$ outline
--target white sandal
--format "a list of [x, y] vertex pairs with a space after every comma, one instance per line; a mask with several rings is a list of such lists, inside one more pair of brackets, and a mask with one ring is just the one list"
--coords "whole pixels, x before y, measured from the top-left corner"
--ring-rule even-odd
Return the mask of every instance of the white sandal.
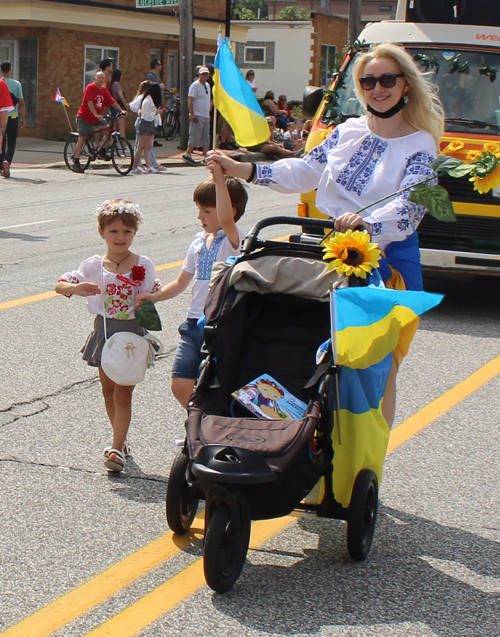
[[104, 465], [107, 469], [115, 472], [119, 472], [123, 471], [125, 463], [125, 458], [122, 452], [116, 449], [112, 448], [108, 451], [104, 451], [108, 453], [107, 454]]
[[[126, 439], [123, 445], [123, 454], [125, 458], [133, 456], [132, 455], [131, 449], [130, 445]], [[113, 447], [109, 446], [103, 449], [104, 458], [107, 459], [110, 452], [112, 448]]]

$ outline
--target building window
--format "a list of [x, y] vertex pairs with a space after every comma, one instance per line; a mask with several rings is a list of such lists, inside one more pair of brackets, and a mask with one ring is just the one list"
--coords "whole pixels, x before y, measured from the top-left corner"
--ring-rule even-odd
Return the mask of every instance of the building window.
[[205, 66], [210, 63], [213, 64], [216, 56], [212, 53], [207, 53], [195, 52], [192, 57], [193, 69], [193, 77], [197, 77], [196, 67]]
[[161, 56], [161, 49], [150, 49], [150, 61], [156, 59], [160, 61], [162, 61]]
[[274, 69], [275, 51], [275, 42], [257, 41], [249, 41], [246, 43], [237, 43], [236, 50], [236, 63], [240, 69]]
[[327, 87], [330, 85], [333, 74], [333, 70], [335, 65], [336, 46], [330, 45], [321, 45], [321, 50], [320, 81], [322, 86]]
[[244, 53], [244, 61], [247, 63], [266, 63], [266, 49], [263, 47], [253, 47], [245, 46]]
[[115, 68], [119, 68], [119, 49], [104, 48], [91, 46], [85, 46], [85, 57], [84, 80], [84, 89], [89, 83], [93, 82], [96, 71], [99, 69], [99, 62], [105, 58], [109, 58], [113, 59]]
[[38, 38], [19, 38], [19, 73], [18, 78], [22, 85], [26, 108], [26, 124], [31, 125], [36, 125], [37, 121], [37, 99], [38, 77]]

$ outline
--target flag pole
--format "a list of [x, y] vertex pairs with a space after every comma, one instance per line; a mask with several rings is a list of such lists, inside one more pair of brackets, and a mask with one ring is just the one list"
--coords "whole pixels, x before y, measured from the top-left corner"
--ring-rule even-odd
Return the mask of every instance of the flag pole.
[[[73, 129], [67, 112], [67, 108], [64, 103], [64, 99], [65, 99], [64, 97], [62, 102], [61, 100], [62, 107], [63, 105], [64, 112], [66, 116], [70, 130], [70, 132], [73, 132]], [[59, 88], [57, 88], [57, 92], [60, 94], [61, 94]]]

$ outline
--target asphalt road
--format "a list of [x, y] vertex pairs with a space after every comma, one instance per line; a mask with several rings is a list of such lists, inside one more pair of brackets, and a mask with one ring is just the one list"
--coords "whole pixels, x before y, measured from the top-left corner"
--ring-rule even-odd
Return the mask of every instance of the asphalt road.
[[[93, 322], [81, 298], [27, 298], [51, 291], [59, 276], [93, 254], [102, 254], [104, 247], [90, 211], [108, 197], [123, 196], [139, 202], [147, 218], [133, 245], [160, 267], [180, 262], [198, 227], [192, 193], [196, 184], [208, 174], [204, 168], [173, 168], [164, 174], [122, 177], [108, 170], [78, 176], [63, 170], [16, 170], [11, 179], [0, 183], [1, 294], [0, 303], [0, 485], [0, 630], [10, 637], [32, 637], [53, 634], [62, 637], [143, 635], [149, 637], [295, 636], [342, 637], [498, 637], [500, 633], [500, 525], [498, 471], [500, 444], [498, 435], [500, 375], [483, 383], [392, 452], [386, 460], [377, 531], [368, 561], [357, 565], [347, 557], [344, 523], [305, 516], [254, 526], [254, 546], [234, 591], [220, 597], [202, 584], [200, 530], [184, 545], [176, 545], [165, 524], [164, 500], [168, 471], [176, 450], [175, 439], [183, 435], [183, 411], [170, 394], [169, 377], [178, 324], [183, 320], [190, 293], [159, 305], [167, 353], [135, 393], [130, 439], [134, 453], [125, 477], [109, 477], [102, 464], [102, 450], [111, 440], [95, 371], [83, 364], [78, 351]], [[447, 293], [441, 306], [425, 317], [400, 372], [396, 425], [404, 425], [410, 418], [500, 355], [500, 283], [496, 281], [450, 282], [432, 280], [426, 288]], [[297, 199], [252, 186], [248, 210], [239, 225], [246, 230], [263, 215], [294, 214]], [[176, 278], [179, 268], [174, 265], [158, 272], [163, 283]], [[268, 230], [268, 236], [283, 236], [288, 229]], [[8, 302], [20, 299], [31, 301], [11, 307]]]

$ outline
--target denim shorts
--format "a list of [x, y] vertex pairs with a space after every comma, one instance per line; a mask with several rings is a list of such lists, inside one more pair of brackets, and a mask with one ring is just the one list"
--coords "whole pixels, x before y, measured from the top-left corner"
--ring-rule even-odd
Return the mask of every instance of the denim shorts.
[[197, 379], [199, 367], [203, 359], [200, 351], [203, 344], [203, 335], [197, 324], [198, 319], [187, 319], [179, 328], [179, 333], [181, 337], [177, 345], [174, 357], [174, 361], [172, 371], [172, 378]]

